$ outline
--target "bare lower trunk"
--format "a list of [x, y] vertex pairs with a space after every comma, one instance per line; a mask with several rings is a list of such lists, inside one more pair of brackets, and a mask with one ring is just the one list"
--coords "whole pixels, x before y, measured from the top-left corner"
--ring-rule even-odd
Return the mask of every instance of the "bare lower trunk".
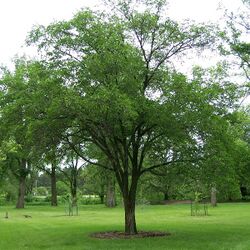
[[18, 197], [17, 204], [16, 203], [16, 208], [24, 208], [24, 204], [25, 192], [25, 181], [26, 177], [24, 176], [20, 176], [19, 181]]
[[77, 204], [77, 182], [76, 178], [73, 178], [71, 185], [71, 190], [72, 202], [72, 206], [76, 206]]
[[125, 159], [124, 171], [122, 171], [122, 177], [120, 172], [119, 171], [115, 171], [115, 173], [116, 179], [122, 193], [124, 209], [125, 213], [125, 234], [132, 235], [134, 235], [138, 233], [136, 224], [135, 211], [136, 194], [138, 182], [140, 175], [141, 175], [140, 168], [137, 163], [137, 155], [135, 151], [134, 155], [134, 159], [135, 159], [133, 163], [131, 175], [130, 175], [128, 170], [129, 168], [128, 159], [126, 156]]
[[107, 187], [106, 202], [106, 206], [109, 207], [114, 207], [116, 206], [115, 195], [115, 183], [113, 179], [114, 178], [110, 178], [110, 181], [109, 179]]
[[104, 204], [104, 195], [103, 194], [99, 194], [100, 202], [102, 204]]
[[168, 192], [165, 192], [164, 195], [164, 200], [169, 200], [169, 197]]
[[52, 164], [51, 175], [51, 206], [57, 206], [57, 196], [56, 181], [56, 168], [54, 164]]
[[241, 185], [240, 190], [242, 198], [248, 195], [247, 188], [242, 186]]
[[123, 190], [123, 198], [125, 213], [125, 233], [131, 235], [137, 234], [138, 233], [136, 224], [135, 211], [136, 193], [138, 181], [138, 175], [135, 174], [137, 173], [133, 173], [131, 182], [130, 189], [126, 188], [126, 186], [123, 187], [125, 187]]
[[211, 204], [213, 207], [217, 206], [217, 199], [216, 195], [217, 191], [215, 187], [212, 187], [211, 192]]
[[124, 202], [125, 216], [125, 233], [131, 235], [137, 234], [136, 220], [135, 217], [135, 199], [128, 198], [124, 198]]

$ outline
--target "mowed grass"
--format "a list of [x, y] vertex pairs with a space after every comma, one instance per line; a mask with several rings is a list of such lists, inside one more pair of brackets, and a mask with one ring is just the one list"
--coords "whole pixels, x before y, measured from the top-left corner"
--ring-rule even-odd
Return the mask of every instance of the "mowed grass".
[[[28, 207], [22, 210], [18, 210], [10, 207], [0, 207], [0, 249], [6, 250], [39, 249], [106, 249], [137, 249], [141, 250], [150, 249], [200, 249], [210, 249], [214, 250], [221, 249], [250, 249], [250, 204], [236, 203], [238, 204], [220, 204], [215, 208], [209, 208], [209, 216], [190, 216], [190, 209], [189, 205], [179, 205], [137, 206], [137, 222], [139, 230], [152, 231], [162, 231], [171, 233], [171, 236], [152, 238], [114, 239], [97, 239], [90, 237], [90, 233], [105, 231], [123, 230], [124, 217], [123, 208], [119, 207], [112, 209], [99, 205], [86, 205], [80, 207], [79, 216], [65, 216], [64, 207], [55, 208], [42, 206], [38, 207]], [[6, 210], [9, 214], [9, 219], [4, 219]], [[33, 218], [25, 218], [24, 215], [29, 215]]]

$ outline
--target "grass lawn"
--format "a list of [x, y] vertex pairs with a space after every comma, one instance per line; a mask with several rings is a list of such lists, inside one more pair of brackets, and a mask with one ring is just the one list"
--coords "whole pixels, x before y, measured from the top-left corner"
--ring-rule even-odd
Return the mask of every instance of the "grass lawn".
[[[43, 249], [109, 249], [119, 250], [120, 249], [137, 249], [141, 250], [150, 249], [200, 249], [210, 249], [214, 250], [223, 249], [250, 249], [250, 204], [244, 203], [239, 203], [235, 204], [220, 204], [215, 208], [209, 208], [209, 216], [191, 217], [189, 205], [185, 205], [137, 206], [137, 222], [139, 230], [158, 231], [165, 231], [171, 233], [171, 236], [153, 238], [121, 239], [96, 239], [89, 236], [92, 232], [123, 230], [123, 209], [119, 207], [113, 209], [109, 209], [99, 205], [89, 205], [81, 206], [79, 216], [65, 216], [64, 207], [53, 208], [42, 206], [34, 206], [19, 210], [9, 207], [0, 207], [0, 249], [4, 250]], [[5, 219], [5, 211], [9, 211], [9, 219]], [[26, 218], [22, 215], [31, 215], [33, 218]]]

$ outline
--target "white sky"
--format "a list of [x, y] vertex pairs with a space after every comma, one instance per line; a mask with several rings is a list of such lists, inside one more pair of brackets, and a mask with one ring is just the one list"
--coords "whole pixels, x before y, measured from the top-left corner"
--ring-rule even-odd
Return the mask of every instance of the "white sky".
[[[0, 29], [1, 33], [0, 44], [0, 64], [11, 66], [11, 59], [17, 54], [22, 54], [22, 47], [24, 44], [25, 39], [34, 24], [41, 24], [46, 25], [56, 20], [68, 19], [81, 8], [88, 6], [91, 7], [98, 4], [98, 0], [2, 0], [0, 3]], [[216, 22], [218, 21], [221, 14], [217, 9], [221, 1], [225, 7], [231, 10], [236, 10], [241, 4], [241, 0], [169, 0], [169, 16], [177, 20], [181, 20], [189, 18], [200, 22], [205, 21], [205, 22], [210, 20]]]

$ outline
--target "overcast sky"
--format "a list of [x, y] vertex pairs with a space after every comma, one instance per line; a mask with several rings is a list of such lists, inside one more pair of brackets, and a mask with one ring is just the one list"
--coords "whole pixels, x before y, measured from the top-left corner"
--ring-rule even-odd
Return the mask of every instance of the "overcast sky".
[[[23, 52], [22, 47], [27, 34], [31, 29], [33, 25], [40, 24], [46, 25], [56, 20], [68, 19], [81, 8], [88, 6], [91, 7], [98, 5], [98, 0], [4, 0], [0, 2], [0, 28], [1, 32], [0, 45], [0, 64], [10, 65], [11, 59], [17, 54], [22, 54]], [[179, 20], [187, 19], [187, 18], [202, 22], [210, 21], [219, 22], [219, 18], [222, 12], [218, 10], [219, 3], [222, 2], [225, 7], [231, 10], [236, 10], [242, 2], [238, 0], [169, 0], [169, 11], [168, 15], [173, 18]]]

